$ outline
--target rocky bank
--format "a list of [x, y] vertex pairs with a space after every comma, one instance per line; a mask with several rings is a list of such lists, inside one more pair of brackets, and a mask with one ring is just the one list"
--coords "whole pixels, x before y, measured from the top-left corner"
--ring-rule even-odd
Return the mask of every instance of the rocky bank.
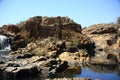
[[[53, 78], [59, 75], [60, 73], [69, 68], [81, 67], [83, 64], [92, 65], [115, 65], [119, 64], [120, 60], [120, 54], [119, 52], [120, 48], [120, 43], [119, 32], [120, 24], [102, 24], [92, 25], [88, 28], [82, 29], [80, 24], [75, 23], [75, 22], [67, 17], [59, 17], [61, 16], [55, 17], [49, 17], [35, 16], [23, 22], [21, 22], [15, 25], [3, 25], [0, 29], [0, 34], [9, 37], [10, 40], [11, 50], [8, 54], [4, 59], [0, 61], [0, 76], [2, 76], [3, 80], [16, 80], [20, 79], [20, 80], [27, 77], [31, 78], [35, 76], [39, 76], [41, 80], [48, 79], [46, 78], [51, 77]], [[67, 79], [61, 79], [60, 80], [75, 80], [73, 79]], [[90, 80], [88, 79], [75, 79], [76, 80]], [[59, 80], [58, 78], [54, 80]]]

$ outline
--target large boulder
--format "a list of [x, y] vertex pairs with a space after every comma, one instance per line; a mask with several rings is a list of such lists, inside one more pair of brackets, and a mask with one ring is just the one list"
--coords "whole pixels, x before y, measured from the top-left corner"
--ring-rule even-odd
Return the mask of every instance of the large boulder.
[[85, 64], [90, 62], [90, 57], [88, 53], [84, 50], [79, 50], [81, 51], [73, 53], [69, 52], [64, 52], [59, 55], [59, 59], [64, 60], [62, 61], [67, 61], [69, 66], [72, 67], [78, 67], [82, 64]]
[[91, 26], [87, 28], [82, 30], [82, 33], [87, 35], [93, 42], [94, 40], [96, 53], [94, 58], [92, 58], [91, 63], [98, 64], [117, 64], [119, 61], [119, 49], [120, 51], [119, 44], [119, 32], [120, 24], [98, 24], [94, 25], [91, 25]]
[[82, 30], [82, 33], [85, 34], [91, 39], [95, 42], [96, 48], [101, 50], [108, 46], [110, 46], [114, 44], [115, 43], [116, 43], [117, 38], [118, 34], [118, 30], [120, 26], [119, 24], [97, 24], [95, 25], [91, 25], [91, 26], [87, 28]]

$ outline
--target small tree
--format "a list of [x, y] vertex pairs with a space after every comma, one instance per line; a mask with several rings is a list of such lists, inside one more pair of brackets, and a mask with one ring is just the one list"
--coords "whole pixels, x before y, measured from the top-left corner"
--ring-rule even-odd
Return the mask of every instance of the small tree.
[[120, 24], [120, 17], [117, 18], [117, 23]]

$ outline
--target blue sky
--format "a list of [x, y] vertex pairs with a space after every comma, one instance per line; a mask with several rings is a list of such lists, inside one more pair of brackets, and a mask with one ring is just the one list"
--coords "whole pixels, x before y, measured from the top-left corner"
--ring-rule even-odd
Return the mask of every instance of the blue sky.
[[21, 22], [19, 21], [24, 21], [31, 17], [36, 16], [50, 16], [48, 17], [55, 16], [67, 16], [72, 19], [76, 22], [82, 25], [83, 27], [88, 26], [94, 24], [103, 23], [107, 23], [116, 22], [117, 17], [120, 17], [120, 0], [0, 0], [0, 26], [2, 26], [4, 24], [15, 24]]

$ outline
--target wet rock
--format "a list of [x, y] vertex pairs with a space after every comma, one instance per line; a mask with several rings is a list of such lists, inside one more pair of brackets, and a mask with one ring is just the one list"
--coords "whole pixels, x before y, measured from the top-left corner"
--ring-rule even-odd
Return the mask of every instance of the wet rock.
[[51, 76], [52, 77], [58, 75], [58, 73], [62, 72], [64, 70], [68, 67], [68, 63], [64, 61], [53, 59], [51, 59], [47, 61], [42, 63], [40, 67], [41, 70], [42, 68], [41, 73], [43, 74], [47, 74], [47, 76]]
[[66, 61], [64, 61], [57, 67], [56, 72], [59, 73], [66, 69], [68, 66], [68, 62]]
[[15, 63], [8, 63], [7, 67], [20, 67], [20, 65]]
[[4, 64], [4, 61], [0, 60], [0, 64]]
[[17, 78], [15, 79], [19, 79], [20, 78], [21, 79], [25, 77], [31, 77], [36, 75], [40, 72], [39, 71], [37, 67], [32, 67], [28, 69], [22, 69], [17, 72], [15, 77]]
[[60, 74], [58, 73], [60, 73], [66, 69], [68, 68], [68, 62], [64, 61], [60, 62], [62, 63], [56, 65], [55, 67], [55, 65], [50, 68], [49, 70], [49, 74], [51, 77], [55, 77], [56, 76]]
[[36, 54], [32, 54], [28, 53], [29, 54], [25, 54], [19, 55], [18, 54], [17, 59], [21, 59], [30, 58]]

